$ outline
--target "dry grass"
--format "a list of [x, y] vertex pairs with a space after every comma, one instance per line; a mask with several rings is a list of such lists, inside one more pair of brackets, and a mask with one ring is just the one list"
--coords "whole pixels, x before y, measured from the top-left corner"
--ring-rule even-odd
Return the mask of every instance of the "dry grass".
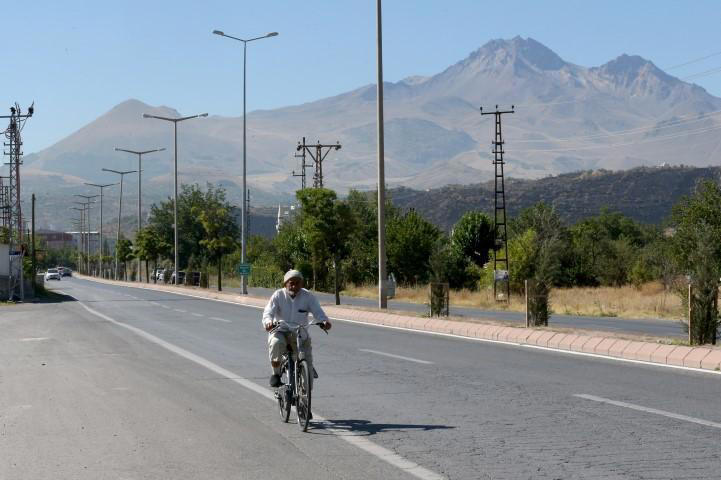
[[[637, 288], [630, 286], [616, 287], [577, 288], [557, 289], [552, 290], [550, 303], [553, 313], [562, 314], [635, 318], [662, 318], [677, 319], [683, 316], [680, 299], [671, 292], [665, 292], [660, 283], [652, 282]], [[456, 306], [470, 306], [495, 310], [525, 311], [524, 297], [512, 295], [509, 305], [494, 302], [492, 290], [472, 291], [464, 289], [450, 292], [450, 304]], [[417, 303], [428, 303], [428, 286], [417, 287], [397, 287], [395, 300]], [[377, 298], [377, 286], [360, 286], [350, 285], [341, 293], [345, 295], [372, 298]]]

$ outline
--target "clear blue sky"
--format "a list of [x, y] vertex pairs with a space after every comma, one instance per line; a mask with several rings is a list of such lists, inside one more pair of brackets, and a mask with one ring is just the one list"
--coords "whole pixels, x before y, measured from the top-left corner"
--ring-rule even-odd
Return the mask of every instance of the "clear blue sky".
[[[0, 111], [5, 111], [16, 100], [25, 106], [35, 99], [37, 116], [27, 125], [24, 137], [26, 154], [49, 146], [128, 98], [136, 98], [150, 104], [171, 106], [186, 114], [206, 112], [238, 117], [242, 110], [242, 44], [210, 34], [214, 28], [245, 38], [277, 30], [281, 35], [250, 44], [248, 63], [248, 110], [273, 108], [315, 100], [375, 82], [375, 0], [291, 0], [125, 1], [35, 0], [5, 4], [2, 29], [3, 49], [0, 83]], [[643, 55], [663, 68], [721, 51], [721, 2], [715, 0], [674, 1], [670, 0], [572, 1], [384, 0], [384, 68], [386, 81], [396, 81], [410, 75], [437, 73], [493, 38], [532, 37], [551, 48], [566, 60], [584, 66], [600, 65], [622, 53]], [[721, 66], [721, 55], [669, 72], [682, 77]], [[693, 80], [714, 94], [721, 97], [721, 72]]]

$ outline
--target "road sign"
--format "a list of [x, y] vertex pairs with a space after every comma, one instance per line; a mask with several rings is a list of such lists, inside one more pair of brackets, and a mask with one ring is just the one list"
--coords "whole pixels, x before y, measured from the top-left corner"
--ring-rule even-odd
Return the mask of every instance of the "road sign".
[[237, 266], [236, 270], [239, 275], [244, 276], [250, 275], [251, 271], [251, 264], [247, 263], [242, 263]]
[[509, 275], [507, 270], [494, 270], [494, 280], [497, 281], [508, 281]]

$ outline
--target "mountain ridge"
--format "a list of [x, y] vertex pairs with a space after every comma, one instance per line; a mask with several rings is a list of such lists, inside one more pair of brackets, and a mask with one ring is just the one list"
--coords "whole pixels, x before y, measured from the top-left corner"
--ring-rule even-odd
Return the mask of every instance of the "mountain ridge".
[[[721, 128], [721, 99], [711, 95], [702, 88], [673, 77], [640, 56], [623, 54], [597, 67], [584, 67], [568, 62], [537, 40], [518, 36], [509, 40], [493, 39], [434, 75], [385, 82], [386, 176], [389, 185], [423, 189], [448, 184], [474, 184], [492, 178], [492, 120], [479, 114], [479, 106], [516, 105], [516, 114], [503, 119], [507, 175], [528, 180], [582, 170], [605, 169], [613, 170], [680, 162], [700, 167], [721, 163], [715, 152], [721, 151], [721, 138], [711, 132]], [[304, 136], [307, 142], [342, 143], [343, 149], [331, 153], [323, 164], [325, 185], [342, 193], [351, 188], [376, 188], [375, 85], [365, 85], [341, 94], [297, 105], [248, 113], [248, 181], [250, 190], [265, 201], [290, 197], [300, 185], [290, 172], [300, 169], [294, 156], [297, 143]], [[150, 106], [137, 99], [127, 99], [51, 147], [25, 156], [26, 186], [43, 185], [54, 175], [63, 194], [81, 193], [85, 181], [98, 182], [108, 179], [100, 167], [136, 169], [136, 157], [112, 151], [114, 147], [137, 149], [165, 147], [166, 151], [144, 160], [144, 179], [155, 197], [164, 198], [172, 189], [172, 128], [164, 122], [141, 118], [144, 112], [170, 116], [180, 114], [170, 106]], [[242, 117], [213, 116], [184, 123], [179, 136], [179, 174], [181, 182], [221, 182], [238, 186], [242, 184]], [[232, 191], [231, 200], [239, 202], [239, 188]]]

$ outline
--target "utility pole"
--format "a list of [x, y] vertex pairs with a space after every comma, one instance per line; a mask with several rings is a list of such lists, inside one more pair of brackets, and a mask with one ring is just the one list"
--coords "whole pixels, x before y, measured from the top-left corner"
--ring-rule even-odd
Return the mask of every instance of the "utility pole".
[[495, 111], [485, 112], [480, 108], [481, 115], [495, 115], [495, 137], [492, 143], [494, 156], [493, 164], [495, 168], [494, 219], [494, 234], [495, 238], [494, 247], [494, 299], [498, 301], [497, 291], [499, 283], [505, 283], [505, 302], [510, 303], [510, 289], [509, 264], [507, 238], [507, 223], [505, 199], [504, 164], [504, 143], [502, 135], [502, 114], [514, 114], [514, 106], [509, 110], [501, 111], [496, 104]]
[[36, 258], [35, 235], [35, 208], [36, 198], [34, 192], [31, 198], [32, 202], [31, 213], [31, 226], [32, 230], [31, 237], [31, 259], [32, 277], [31, 284], [32, 282], [33, 295], [35, 294], [36, 286]]
[[[28, 118], [32, 117], [34, 110], [34, 103], [29, 107], [25, 115], [17, 103], [10, 109], [10, 115], [0, 117], [9, 119], [9, 125], [4, 132], [7, 141], [3, 145], [9, 149], [3, 153], [10, 158], [8, 163], [10, 171], [7, 195], [7, 207], [9, 220], [8, 225], [10, 260], [10, 272], [9, 299], [13, 299], [18, 288], [20, 300], [24, 300], [23, 255], [20, 246], [22, 242], [23, 225], [20, 198], [20, 167], [22, 163], [22, 144], [21, 133]], [[17, 227], [17, 239], [13, 232]]]
[[382, 9], [381, 0], [377, 0], [377, 173], [378, 203], [377, 207], [378, 217], [378, 261], [379, 289], [379, 308], [383, 309], [387, 309], [386, 274], [385, 231], [385, 184], [384, 161], [384, 124], [383, 101], [383, 72], [382, 49]]
[[[331, 150], [340, 150], [341, 146], [338, 141], [336, 144], [322, 144], [318, 141], [316, 145], [310, 145], [305, 143], [305, 137], [303, 137], [302, 142], [298, 142], [297, 151], [307, 152], [314, 162], [315, 166], [314, 181], [313, 188], [323, 188], [323, 178], [322, 163]], [[305, 168], [305, 158], [303, 158], [303, 165]]]
[[[294, 154], [294, 158], [301, 158], [300, 173], [296, 173], [294, 169], [292, 172], [292, 176], [297, 177], [301, 177], [301, 190], [303, 190], [307, 187], [306, 180], [306, 169], [311, 167], [312, 165], [306, 163], [306, 152], [305, 148], [301, 149], [301, 154]], [[303, 145], [305, 145], [305, 137], [303, 137]]]

